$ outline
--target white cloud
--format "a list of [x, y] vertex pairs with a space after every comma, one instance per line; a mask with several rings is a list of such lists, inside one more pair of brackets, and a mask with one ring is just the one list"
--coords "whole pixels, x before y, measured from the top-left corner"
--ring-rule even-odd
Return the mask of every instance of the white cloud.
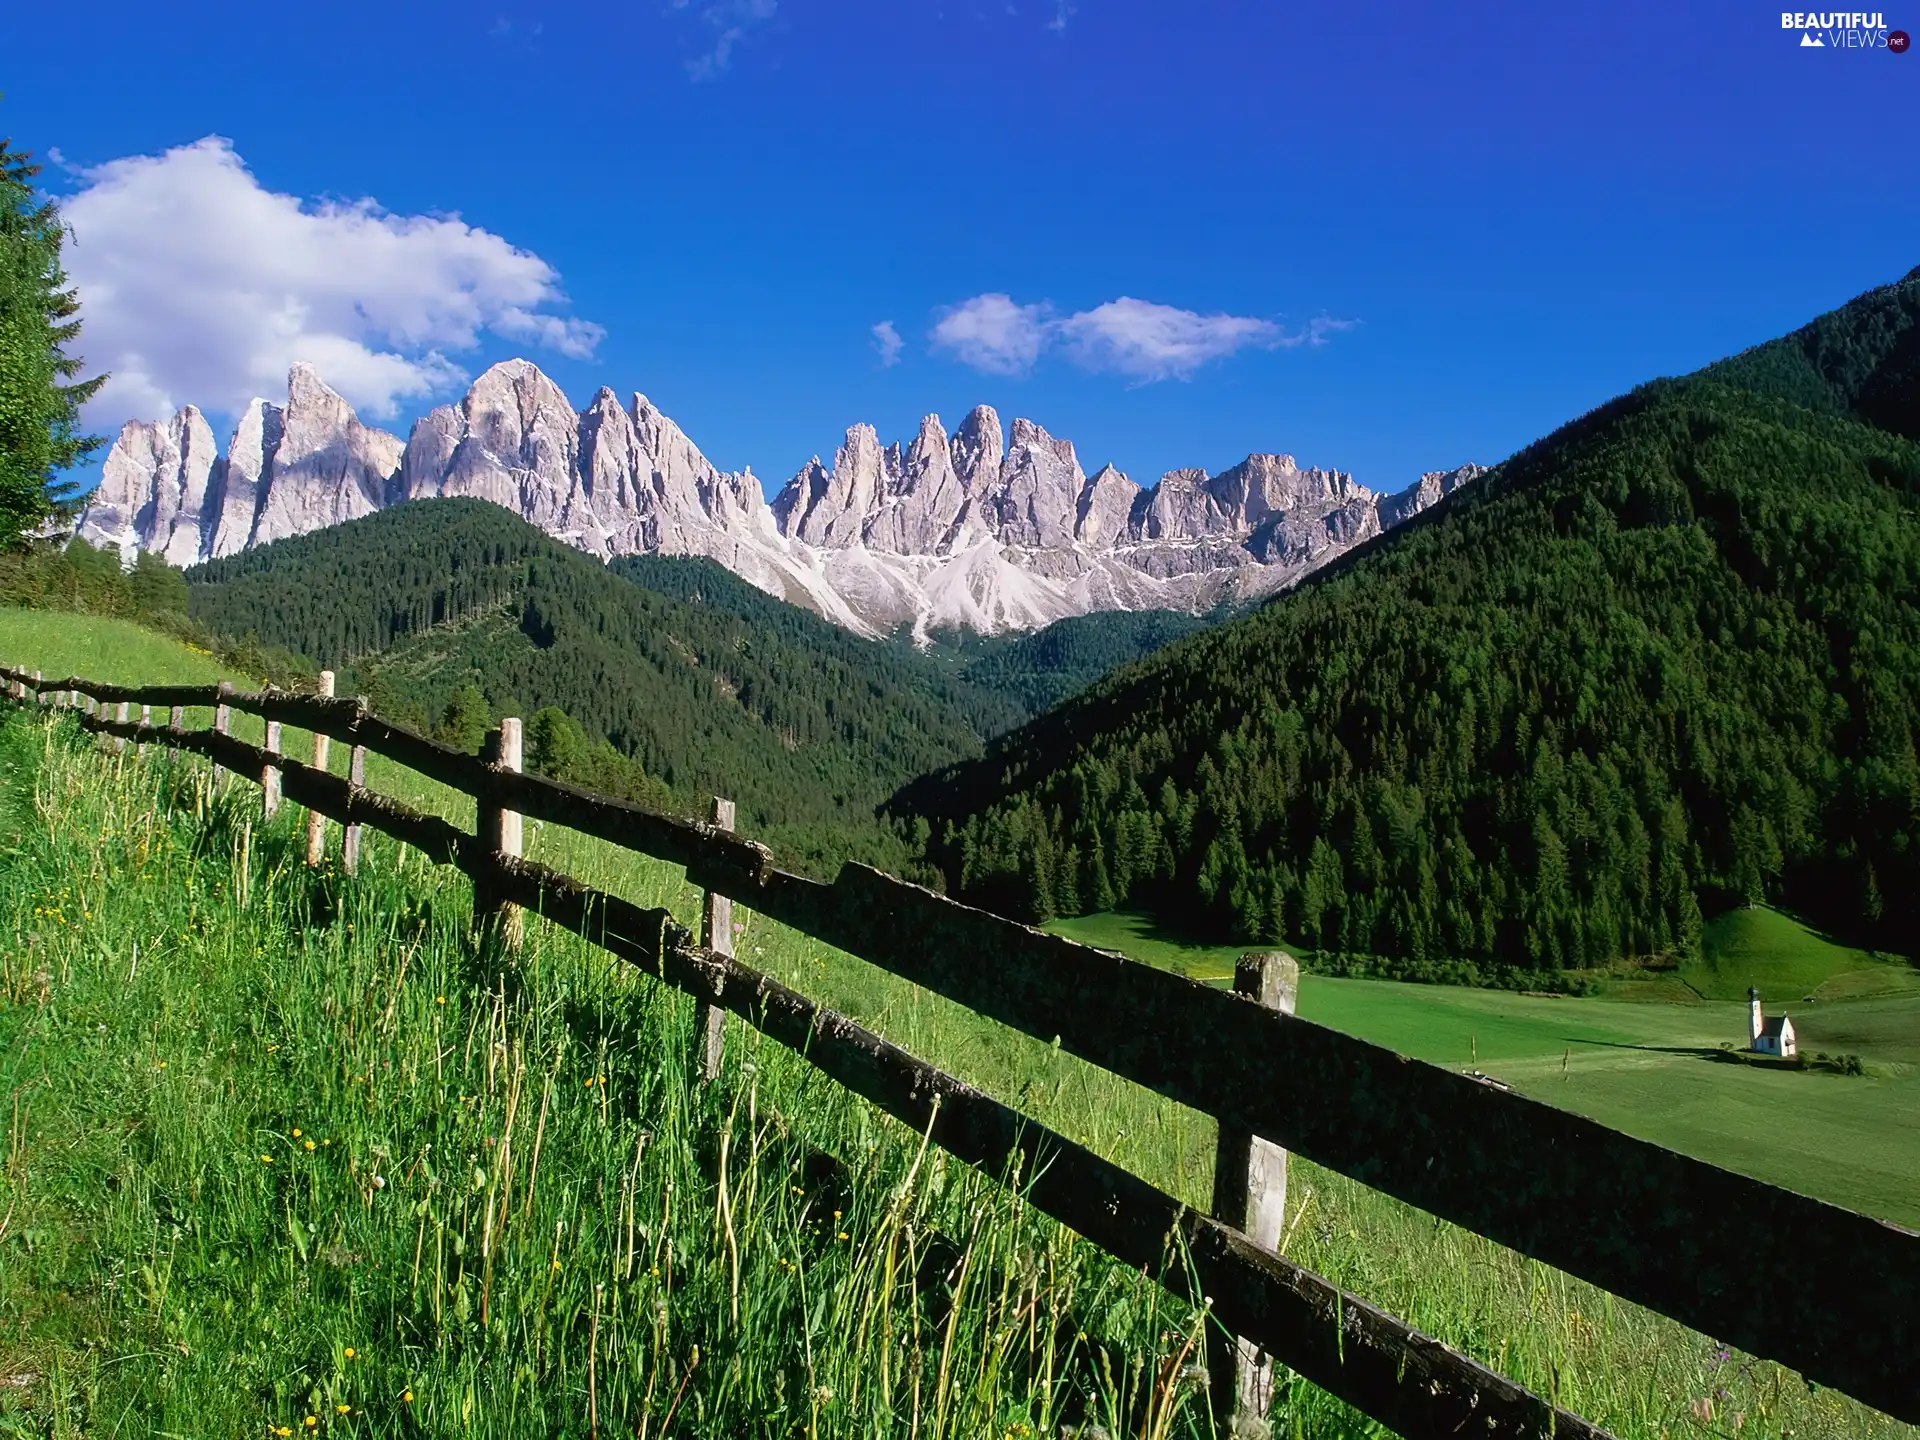
[[1077, 7], [1064, 0], [1056, 0], [1054, 17], [1046, 24], [1046, 29], [1058, 34], [1064, 34], [1068, 26], [1069, 19], [1076, 13]]
[[1116, 372], [1145, 381], [1186, 376], [1209, 361], [1250, 346], [1268, 348], [1285, 342], [1284, 331], [1271, 320], [1222, 314], [1208, 315], [1124, 296], [1058, 322], [1057, 332], [1071, 359], [1088, 370]]
[[945, 310], [931, 332], [934, 348], [952, 353], [964, 364], [987, 373], [1019, 375], [1031, 369], [1047, 339], [1048, 323], [1046, 305], [1019, 305], [1004, 293], [981, 294]]
[[74, 236], [66, 258], [82, 304], [81, 350], [90, 371], [109, 370], [113, 377], [88, 408], [92, 424], [165, 416], [184, 402], [231, 414], [254, 395], [280, 393], [293, 360], [311, 360], [333, 387], [372, 418], [391, 418], [402, 401], [446, 391], [466, 377], [447, 354], [475, 348], [484, 330], [577, 357], [590, 355], [604, 333], [597, 324], [544, 311], [564, 299], [555, 270], [542, 259], [454, 216], [398, 216], [369, 199], [311, 203], [261, 187], [225, 138], [211, 137], [157, 155], [122, 158], [81, 172], [84, 187], [61, 207]]
[[944, 311], [932, 334], [935, 348], [949, 351], [966, 364], [991, 373], [1023, 375], [1046, 347], [1057, 347], [1073, 363], [1089, 371], [1119, 373], [1141, 383], [1189, 376], [1206, 363], [1248, 348], [1275, 349], [1323, 345], [1326, 335], [1353, 327], [1358, 322], [1321, 316], [1294, 332], [1267, 318], [1201, 313], [1125, 296], [1062, 318], [1051, 318], [1048, 304], [1020, 305], [1004, 294], [982, 294]]
[[693, 0], [673, 0], [673, 8], [677, 10], [693, 9], [713, 33], [712, 46], [705, 53], [684, 63], [690, 79], [697, 82], [715, 78], [729, 68], [734, 49], [749, 32], [773, 19], [777, 11], [778, 0], [711, 0], [696, 5]]
[[891, 320], [885, 320], [871, 327], [871, 332], [883, 367], [889, 368], [898, 363], [905, 342]]

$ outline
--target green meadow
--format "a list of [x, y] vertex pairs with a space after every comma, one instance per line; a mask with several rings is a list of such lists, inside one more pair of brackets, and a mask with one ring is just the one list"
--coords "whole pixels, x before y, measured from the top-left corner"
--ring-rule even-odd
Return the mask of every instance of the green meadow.
[[[1663, 978], [1615, 981], [1603, 996], [1572, 998], [1304, 974], [1297, 1007], [1303, 1017], [1441, 1066], [1485, 1071], [1536, 1098], [1733, 1171], [1907, 1225], [1920, 1226], [1920, 969], [1833, 944], [1784, 914], [1757, 907], [1728, 913], [1709, 924], [1700, 960], [1681, 968], [1678, 986]], [[1229, 980], [1239, 948], [1184, 945], [1138, 914], [1105, 914], [1053, 922], [1048, 929], [1204, 980]], [[1866, 1067], [1864, 1076], [1766, 1070], [1719, 1060], [1721, 1049], [1746, 1045], [1748, 985], [1758, 985], [1772, 1012], [1783, 1009], [1793, 1017], [1802, 1053], [1858, 1054]]]
[[[1205, 1312], [1154, 1287], [813, 1073], [800, 1059], [730, 1023], [725, 1077], [707, 1091], [686, 1081], [691, 1005], [536, 920], [517, 955], [473, 939], [467, 883], [373, 835], [357, 877], [298, 863], [298, 807], [261, 827], [252, 785], [215, 786], [197, 759], [105, 754], [70, 723], [13, 714], [0, 727], [0, 1223], [0, 1435], [180, 1434], [790, 1436], [1204, 1436], [1211, 1428], [1192, 1365]], [[1288, 1254], [1624, 1437], [1912, 1437], [1908, 1426], [1296, 1158], [1282, 1243]], [[1866, 1079], [1753, 1073], [1698, 1056], [1740, 1026], [1740, 1007], [1552, 999], [1308, 977], [1302, 1010], [1441, 1064], [1479, 1067], [1637, 1133], [1694, 1071], [1724, 1098], [1834, 1096], [1831, 1128], [1884, 1085], [1896, 1107], [1914, 1058], [1894, 1000], [1836, 1001], [1806, 1010], [1869, 1061]], [[741, 955], [1196, 1204], [1209, 1193], [1211, 1122], [768, 921], [739, 913]], [[0, 661], [133, 683], [215, 679], [212, 660], [140, 631], [79, 618], [0, 612]], [[636, 900], [691, 919], [698, 899], [677, 870], [550, 826], [529, 825], [530, 852]], [[1746, 1151], [1822, 1190], [1834, 1150], [1815, 1118], [1785, 1133], [1758, 1102], [1747, 1120], [1706, 1124], [1693, 1153], [1769, 1122], [1775, 1137]], [[1282, 1375], [1275, 1434], [1370, 1437], [1380, 1430], [1310, 1386]], [[368, 783], [470, 824], [472, 803], [370, 756]], [[1917, 1168], [1876, 1133], [1887, 1197], [1877, 1212], [1901, 1215], [1896, 1177]], [[1186, 957], [1197, 973], [1230, 973], [1231, 949]]]

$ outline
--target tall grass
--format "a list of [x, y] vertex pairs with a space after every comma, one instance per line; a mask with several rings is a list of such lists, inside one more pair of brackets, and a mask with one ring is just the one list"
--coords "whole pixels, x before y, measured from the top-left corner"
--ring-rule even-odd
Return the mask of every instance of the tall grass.
[[[293, 817], [260, 828], [251, 785], [215, 792], [198, 761], [99, 757], [70, 726], [11, 721], [0, 732], [0, 1084], [10, 1120], [0, 1206], [0, 1433], [321, 1431], [685, 1435], [1199, 1435], [1208, 1429], [1195, 1369], [1200, 1316], [834, 1086], [784, 1050], [730, 1025], [727, 1076], [711, 1090], [689, 1083], [690, 1006], [569, 936], [533, 923], [518, 954], [477, 949], [467, 933], [468, 886], [375, 837], [355, 878], [300, 865]], [[1624, 1436], [1911, 1436], [1909, 1428], [1295, 1158], [1285, 1243], [1288, 1253]], [[1198, 1204], [1211, 1184], [1211, 1122], [797, 934], [741, 912], [741, 955]], [[677, 871], [553, 827], [530, 827], [534, 854], [690, 920], [694, 897]], [[1376, 1434], [1376, 1427], [1297, 1380], [1281, 1385], [1276, 1434]], [[396, 789], [457, 817], [459, 804], [415, 779]]]
[[1030, 1209], [1011, 1191], [932, 1150], [772, 1044], [736, 1030], [721, 1084], [689, 1083], [690, 1005], [570, 937], [535, 925], [524, 949], [509, 955], [470, 942], [466, 885], [376, 844], [356, 878], [304, 867], [291, 820], [258, 827], [250, 786], [216, 790], [194, 761], [97, 757], [73, 729], [11, 720], [0, 731], [9, 846], [0, 860], [5, 930], [0, 979], [0, 1085], [8, 1123], [0, 1217], [0, 1430], [51, 1435], [333, 1433], [1023, 1436], [1096, 1425], [1113, 1434], [1198, 1435], [1205, 1419], [1190, 1365], [1199, 1317]]

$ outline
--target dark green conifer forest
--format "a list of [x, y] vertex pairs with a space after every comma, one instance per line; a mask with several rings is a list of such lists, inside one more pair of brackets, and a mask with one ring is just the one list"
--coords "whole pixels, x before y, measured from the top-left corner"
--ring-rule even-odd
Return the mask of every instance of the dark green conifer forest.
[[891, 810], [930, 827], [929, 856], [958, 893], [1028, 919], [1132, 903], [1203, 923], [1222, 936], [1400, 957], [1416, 965], [1457, 958], [1527, 968], [1572, 968], [1687, 951], [1713, 910], [1762, 900], [1789, 905], [1852, 938], [1911, 951], [1920, 919], [1920, 270], [1793, 334], [1681, 380], [1654, 382], [1569, 424], [1430, 511], [1242, 619], [1169, 646], [961, 764], [904, 789]]
[[895, 827], [878, 820], [875, 809], [904, 780], [980, 750], [985, 739], [1032, 717], [1032, 697], [1060, 693], [1198, 623], [1156, 613], [1088, 618], [1059, 646], [1040, 636], [948, 642], [923, 652], [904, 638], [870, 641], [756, 589], [708, 559], [630, 556], [605, 567], [499, 508], [473, 499], [415, 502], [193, 568], [184, 596], [194, 625], [244, 651], [297, 654], [310, 666], [336, 668], [342, 693], [365, 693], [378, 712], [472, 751], [500, 714], [529, 717], [529, 762], [546, 774], [663, 809], [697, 811], [710, 793], [736, 799], [743, 828], [773, 844], [787, 862], [822, 871], [850, 857], [934, 878], [920, 866], [911, 823]]
[[[563, 711], [580, 743], [552, 748], [536, 733], [533, 756], [568, 779], [691, 810], [709, 793], [736, 799], [744, 828], [784, 843], [791, 858], [853, 854], [903, 865], [908, 858], [872, 814], [891, 788], [919, 771], [980, 750], [983, 698], [865, 659], [859, 639], [834, 631], [833, 645], [814, 645], [723, 610], [678, 601], [635, 584], [490, 503], [458, 499], [415, 502], [191, 569], [188, 607], [195, 621], [222, 634], [252, 634], [339, 670], [342, 688], [366, 694], [379, 712], [471, 749], [497, 715]], [[1004, 725], [1019, 712], [985, 706]]]

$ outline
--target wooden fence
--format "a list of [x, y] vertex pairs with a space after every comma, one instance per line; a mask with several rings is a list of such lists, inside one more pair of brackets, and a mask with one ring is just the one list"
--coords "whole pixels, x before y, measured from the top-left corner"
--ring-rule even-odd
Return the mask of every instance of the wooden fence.
[[[731, 814], [684, 822], [520, 771], [518, 722], [505, 722], [480, 760], [380, 720], [359, 700], [203, 686], [128, 687], [0, 669], [15, 701], [83, 708], [82, 725], [119, 743], [169, 745], [260, 783], [269, 810], [282, 795], [346, 826], [349, 862], [367, 825], [473, 877], [477, 913], [509, 928], [530, 910], [696, 997], [703, 1005], [697, 1065], [714, 1074], [721, 1012], [734, 1014], [962, 1159], [997, 1174], [1014, 1164], [1033, 1203], [1114, 1255], [1180, 1292], [1205, 1294], [1224, 1333], [1209, 1351], [1216, 1396], [1257, 1405], [1260, 1351], [1408, 1437], [1601, 1436], [1604, 1432], [1258, 1243], [1282, 1147], [1910, 1422], [1920, 1423], [1920, 1235], [1663, 1149], [1526, 1098], [1313, 1024], [1290, 1014], [1290, 980], [1273, 961], [1246, 964], [1228, 993], [985, 913], [863, 866], [847, 865], [831, 885], [780, 871], [765, 848], [730, 832]], [[1222, 1131], [1214, 1216], [1208, 1216], [730, 956], [720, 902], [733, 901], [1217, 1119]], [[519, 857], [521, 815], [546, 820], [679, 865], [710, 895], [701, 944], [663, 910], [646, 910]], [[415, 811], [361, 785], [364, 752], [374, 751], [475, 799], [477, 834]], [[282, 723], [352, 747], [347, 778], [294, 759], [277, 750]], [[268, 721], [265, 749], [224, 734], [236, 708]], [[184, 707], [213, 707], [212, 729], [185, 729]]]

